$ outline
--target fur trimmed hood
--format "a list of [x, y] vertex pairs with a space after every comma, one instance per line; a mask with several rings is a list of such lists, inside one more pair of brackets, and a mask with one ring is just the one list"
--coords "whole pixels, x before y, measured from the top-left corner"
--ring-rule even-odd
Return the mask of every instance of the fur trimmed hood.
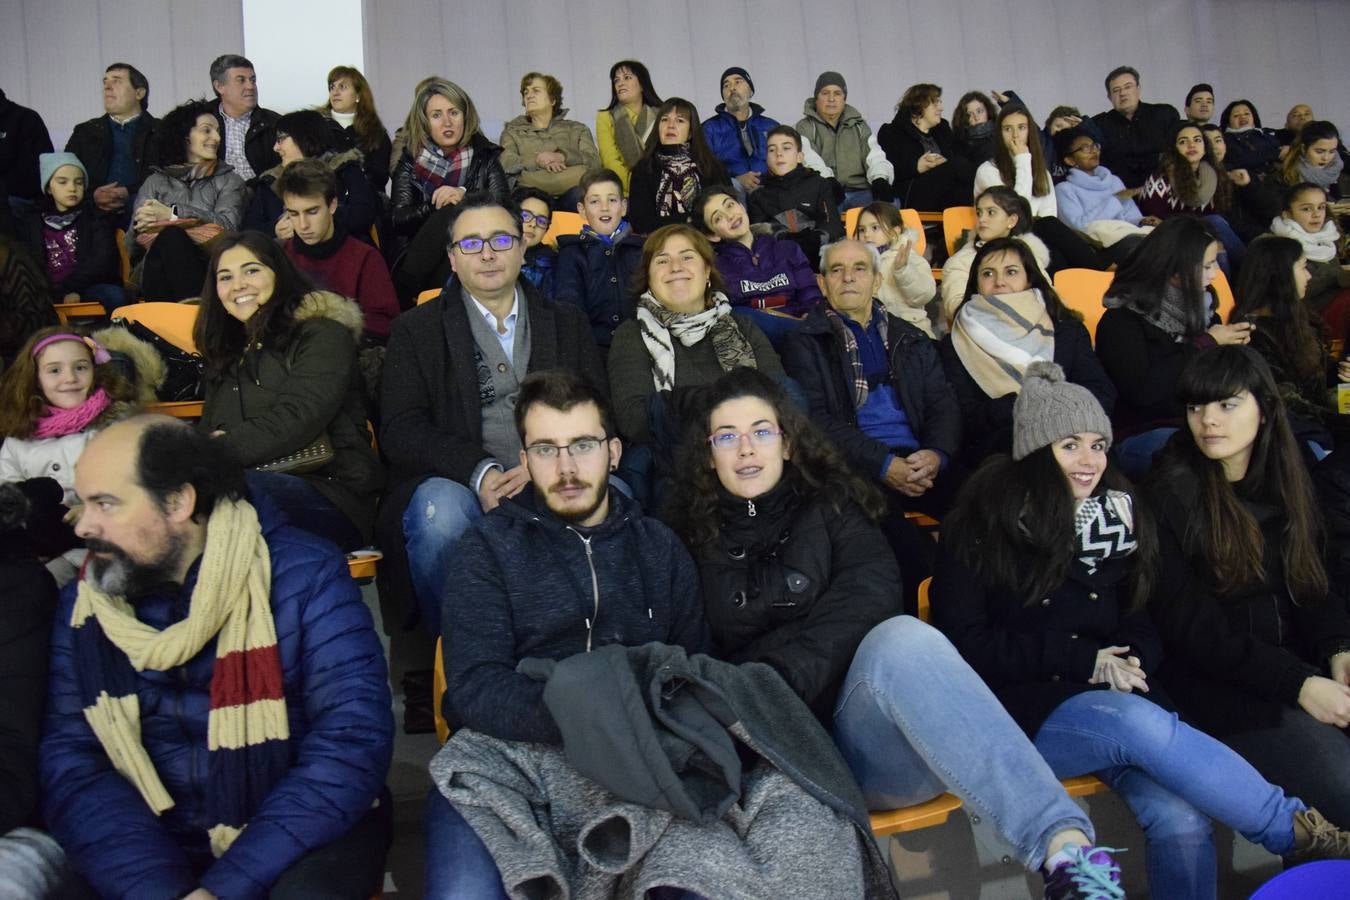
[[321, 319], [330, 319], [345, 327], [352, 333], [354, 340], [359, 342], [364, 331], [364, 315], [360, 307], [355, 301], [329, 291], [317, 290], [306, 295], [301, 301], [294, 314], [295, 320], [299, 322]]
[[137, 403], [144, 406], [158, 401], [157, 392], [163, 385], [167, 376], [167, 368], [162, 358], [152, 345], [136, 337], [127, 328], [112, 326], [95, 332], [90, 336], [111, 352], [122, 354], [129, 359], [135, 371], [134, 383], [137, 389]]
[[[324, 162], [335, 175], [343, 166], [354, 163], [360, 166], [364, 160], [364, 154], [357, 147], [341, 151], [330, 151], [317, 158]], [[261, 178], [267, 180], [275, 194], [280, 195], [277, 188], [279, 177], [285, 165], [283, 162], [263, 172]]]

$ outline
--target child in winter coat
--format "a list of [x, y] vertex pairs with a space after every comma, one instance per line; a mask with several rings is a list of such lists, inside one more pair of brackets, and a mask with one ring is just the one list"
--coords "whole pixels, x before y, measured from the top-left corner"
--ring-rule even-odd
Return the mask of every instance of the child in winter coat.
[[554, 295], [554, 281], [558, 254], [543, 240], [551, 224], [551, 198], [540, 189], [528, 187], [518, 187], [511, 197], [521, 211], [525, 256], [520, 272], [521, 277], [538, 289], [546, 297], [551, 299]]
[[29, 534], [42, 556], [52, 558], [49, 567], [60, 584], [71, 580], [81, 559], [60, 556], [80, 545], [71, 527], [62, 521], [68, 508], [76, 502], [74, 491], [74, 464], [94, 432], [130, 412], [135, 389], [115, 371], [109, 351], [91, 338], [79, 336], [59, 325], [35, 331], [0, 380], [0, 433], [5, 437], [0, 449], [0, 481], [20, 484], [32, 506], [28, 521]]
[[39, 163], [45, 197], [42, 213], [33, 215], [27, 223], [27, 240], [30, 250], [41, 263], [48, 281], [53, 302], [74, 302], [84, 299], [101, 301], [109, 311], [126, 302], [121, 283], [118, 254], [112, 225], [93, 205], [87, 192], [88, 175], [85, 166], [73, 153], [41, 153]]
[[937, 294], [937, 285], [928, 262], [914, 248], [918, 235], [914, 230], [904, 228], [897, 208], [891, 203], [875, 202], [864, 207], [858, 218], [852, 237], [876, 248], [881, 256], [881, 284], [878, 298], [889, 313], [915, 326], [930, 337], [935, 337], [927, 308]]
[[751, 223], [770, 223], [776, 236], [787, 238], [798, 244], [814, 266], [818, 263], [821, 246], [844, 237], [844, 228], [837, 204], [837, 183], [820, 175], [805, 165], [801, 136], [793, 127], [780, 125], [767, 133], [766, 155], [768, 171], [762, 180], [760, 188], [749, 195], [748, 208]]
[[557, 269], [554, 285], [554, 299], [575, 304], [585, 312], [591, 324], [593, 337], [602, 354], [607, 354], [615, 327], [635, 316], [635, 298], [630, 288], [632, 274], [640, 265], [643, 241], [637, 237], [625, 216], [628, 208], [620, 175], [607, 168], [587, 173], [577, 185], [583, 197], [576, 210], [585, 219], [581, 234], [560, 236]]

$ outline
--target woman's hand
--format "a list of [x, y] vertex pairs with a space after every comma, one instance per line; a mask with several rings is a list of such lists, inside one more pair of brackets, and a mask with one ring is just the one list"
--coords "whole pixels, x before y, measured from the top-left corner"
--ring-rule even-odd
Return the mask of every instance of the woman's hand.
[[1337, 370], [1338, 381], [1343, 384], [1350, 383], [1350, 360], [1343, 360], [1338, 363]]
[[1144, 693], [1148, 693], [1147, 676], [1138, 657], [1127, 655], [1130, 648], [1126, 646], [1111, 646], [1100, 649], [1097, 653], [1093, 675], [1089, 680], [1089, 684], [1108, 684], [1112, 690], [1128, 693], [1137, 690]]
[[945, 163], [947, 159], [939, 153], [925, 153], [919, 159], [917, 165], [917, 173], [922, 174]]
[[1245, 169], [1236, 169], [1228, 172], [1229, 179], [1236, 185], [1243, 187], [1250, 185], [1252, 180], [1249, 172]]
[[436, 189], [432, 196], [432, 204], [437, 210], [449, 205], [454, 205], [461, 202], [466, 193], [466, 188], [444, 185]]
[[1140, 219], [1140, 225], [1154, 227], [1161, 225], [1163, 221], [1159, 218], [1154, 216], [1146, 216]]
[[541, 168], [554, 173], [561, 172], [565, 167], [565, 155], [559, 151], [544, 151], [537, 154], [535, 160], [536, 164]]
[[173, 215], [172, 209], [156, 199], [150, 198], [143, 202], [133, 215], [133, 227], [135, 231], [142, 232], [159, 222], [171, 219]]
[[1344, 685], [1350, 685], [1350, 650], [1332, 655], [1330, 662], [1331, 679]]
[[1298, 697], [1299, 706], [1315, 719], [1320, 722], [1343, 728], [1350, 726], [1350, 686], [1319, 676], [1310, 676], [1304, 681]]
[[1252, 333], [1255, 327], [1253, 323], [1247, 322], [1240, 322], [1233, 324], [1225, 325], [1221, 324], [1215, 325], [1207, 329], [1207, 333], [1220, 345], [1233, 345], [1250, 343]]
[[1006, 105], [1009, 99], [1007, 94], [1000, 92], [995, 89], [991, 89], [989, 93], [990, 96], [998, 106]]
[[1128, 188], [1115, 193], [1114, 196], [1123, 202], [1134, 198], [1141, 192], [1141, 188]]
[[67, 303], [73, 303], [81, 301], [79, 292], [69, 292], [62, 297], [62, 302]]
[[284, 215], [279, 218], [274, 227], [274, 233], [278, 240], [285, 241], [290, 240], [294, 235], [294, 227], [289, 215]]

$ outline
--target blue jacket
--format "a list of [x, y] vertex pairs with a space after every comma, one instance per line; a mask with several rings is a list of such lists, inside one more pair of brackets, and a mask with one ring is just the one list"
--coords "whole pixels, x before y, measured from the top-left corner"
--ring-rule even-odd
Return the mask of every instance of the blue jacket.
[[761, 234], [755, 236], [749, 249], [739, 242], [724, 240], [714, 243], [716, 265], [726, 284], [726, 294], [735, 307], [752, 306], [768, 297], [785, 296], [788, 304], [780, 311], [797, 316], [803, 315], [823, 299], [814, 271], [798, 243]]
[[558, 728], [543, 702], [544, 683], [516, 671], [523, 658], [560, 660], [603, 645], [639, 646], [653, 641], [681, 646], [689, 653], [707, 652], [710, 644], [694, 562], [672, 531], [654, 519], [644, 517], [635, 503], [611, 488], [609, 516], [595, 528], [572, 526], [548, 512], [529, 486], [465, 530], [456, 549], [457, 571], [442, 602], [443, 648], [447, 687], [442, 706], [448, 721], [504, 740], [562, 743]]
[[763, 114], [763, 108], [757, 104], [750, 103], [751, 116], [746, 122], [754, 151], [752, 156], [747, 157], [738, 133], [740, 124], [732, 114], [726, 111], [725, 104], [718, 104], [714, 115], [702, 123], [705, 138], [710, 148], [726, 168], [728, 176], [735, 178], [751, 170], [763, 174], [767, 171], [767, 133], [781, 123]]
[[[75, 671], [73, 630], [70, 624], [77, 582], [63, 591], [52, 639], [51, 674], [40, 766], [45, 820], [68, 856], [101, 896], [142, 900], [179, 898], [201, 885], [222, 899], [265, 897], [274, 881], [304, 854], [341, 836], [365, 815], [382, 790], [391, 759], [394, 735], [386, 661], [370, 616], [340, 554], [330, 544], [281, 523], [273, 512], [258, 508], [272, 561], [272, 603], [289, 721], [292, 768], [271, 790], [241, 835], [218, 861], [212, 858], [207, 842], [204, 797], [208, 788], [207, 722], [216, 642], [212, 641], [187, 664], [165, 672], [144, 671], [138, 675], [142, 742], [175, 805], [157, 819], [135, 788], [114, 768], [83, 715]], [[198, 572], [195, 563], [184, 585], [177, 590], [136, 600], [137, 617], [160, 630], [185, 617]]]
[[635, 299], [630, 286], [632, 274], [640, 265], [644, 241], [630, 230], [612, 246], [592, 234], [568, 235], [558, 237], [558, 258], [554, 278], [554, 301], [572, 303], [583, 310], [589, 320], [595, 342], [599, 347], [609, 347], [614, 329], [622, 322], [635, 316]]
[[554, 284], [556, 266], [558, 257], [556, 251], [542, 243], [526, 251], [525, 258], [520, 271], [521, 277], [536, 287], [544, 298], [552, 299], [555, 293]]
[[1115, 193], [1126, 190], [1122, 180], [1101, 165], [1091, 173], [1076, 168], [1068, 170], [1067, 178], [1054, 186], [1059, 218], [1076, 231], [1085, 231], [1088, 223], [1101, 220], [1119, 220], [1138, 225], [1143, 216], [1133, 199], [1120, 200]]

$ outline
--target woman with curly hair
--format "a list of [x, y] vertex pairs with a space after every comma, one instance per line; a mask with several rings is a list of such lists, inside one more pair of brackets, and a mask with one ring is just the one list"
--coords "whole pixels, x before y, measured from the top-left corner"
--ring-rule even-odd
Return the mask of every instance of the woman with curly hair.
[[760, 662], [775, 669], [831, 731], [872, 809], [917, 803], [949, 790], [994, 824], [1023, 866], [1045, 872], [1048, 898], [1079, 896], [1069, 886], [1075, 876], [1105, 887], [1104, 897], [1120, 896], [1110, 855], [1091, 847], [1091, 822], [1068, 798], [1028, 739], [947, 640], [919, 619], [900, 615], [900, 572], [875, 520], [886, 508], [876, 490], [854, 474], [824, 434], [763, 373], [735, 368], [704, 391], [681, 449], [669, 507], [673, 526], [689, 545], [699, 567], [715, 656], [735, 663]]
[[144, 180], [133, 204], [132, 226], [126, 238], [131, 251], [146, 250], [133, 273], [133, 281], [139, 281], [142, 299], [176, 301], [199, 295], [205, 273], [207, 253], [202, 245], [222, 232], [236, 230], [243, 218], [248, 193], [244, 179], [218, 157], [223, 137], [215, 103], [198, 100], [185, 103], [163, 117], [156, 133], [159, 166]]
[[696, 107], [685, 99], [676, 97], [665, 100], [656, 111], [656, 124], [648, 138], [643, 155], [633, 170], [629, 187], [629, 221], [637, 234], [650, 234], [665, 225], [692, 223], [696, 218], [695, 202], [704, 187], [729, 181], [725, 170], [706, 142]]
[[372, 89], [363, 74], [353, 66], [339, 65], [330, 70], [327, 77], [329, 101], [319, 110], [336, 125], [345, 146], [359, 150], [363, 156], [362, 167], [374, 193], [381, 194], [388, 182], [392, 147], [388, 133], [377, 112]]

